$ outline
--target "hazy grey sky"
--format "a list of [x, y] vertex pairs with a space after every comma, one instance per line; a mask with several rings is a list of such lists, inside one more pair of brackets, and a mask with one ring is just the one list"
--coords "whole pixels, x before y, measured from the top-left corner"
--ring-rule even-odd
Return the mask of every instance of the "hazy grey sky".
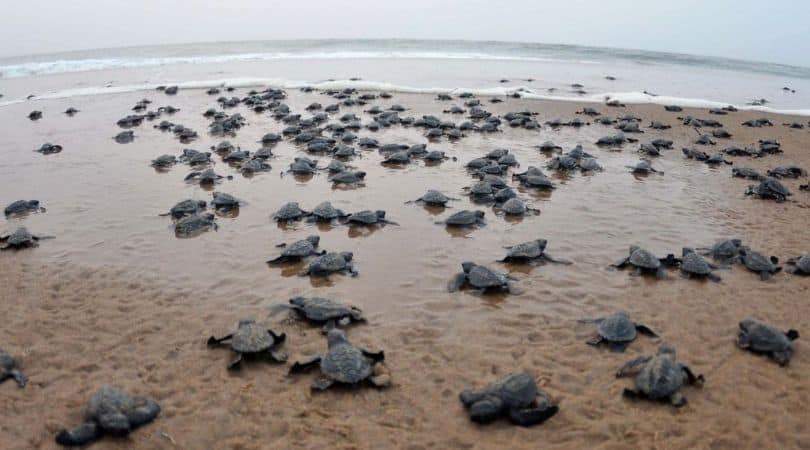
[[186, 1], [146, 0], [0, 0], [0, 56], [8, 56], [95, 48], [207, 41], [324, 38], [405, 38], [495, 40], [575, 44], [644, 49], [722, 56], [810, 66], [810, 0], [554, 0], [358, 0], [338, 1], [316, 0], [190, 0]]

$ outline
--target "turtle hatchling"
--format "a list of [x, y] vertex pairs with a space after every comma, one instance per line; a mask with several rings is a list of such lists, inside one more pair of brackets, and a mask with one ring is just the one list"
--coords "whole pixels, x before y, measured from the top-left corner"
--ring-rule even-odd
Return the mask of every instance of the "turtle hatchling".
[[647, 326], [632, 321], [626, 312], [621, 311], [602, 318], [580, 320], [584, 323], [593, 323], [597, 324], [597, 328], [596, 335], [585, 343], [596, 346], [602, 343], [607, 344], [611, 351], [618, 352], [624, 352], [626, 348], [636, 337], [638, 333], [644, 334], [650, 337], [658, 337], [658, 335]]
[[286, 362], [288, 354], [278, 349], [284, 342], [287, 336], [283, 333], [279, 334], [258, 324], [253, 320], [239, 320], [237, 331], [219, 338], [212, 336], [206, 341], [209, 348], [223, 344], [228, 345], [236, 356], [228, 365], [228, 369], [231, 370], [239, 368], [244, 357], [265, 357], [277, 362]]
[[311, 261], [306, 270], [300, 274], [304, 276], [308, 275], [313, 276], [327, 276], [333, 273], [347, 273], [353, 277], [359, 274], [355, 269], [353, 263], [353, 252], [330, 252], [317, 257]]
[[383, 210], [370, 211], [372, 210], [365, 210], [350, 214], [347, 218], [347, 223], [357, 225], [368, 225], [385, 224], [398, 225], [397, 223], [386, 219], [386, 212]]
[[12, 378], [17, 384], [21, 388], [25, 387], [27, 380], [24, 374], [19, 370], [16, 359], [10, 354], [1, 349], [0, 350], [0, 383]]
[[449, 227], [466, 227], [480, 225], [485, 225], [484, 218], [485, 214], [484, 211], [476, 210], [463, 210], [449, 216], [446, 220], [436, 223], [439, 224], [443, 224]]
[[329, 201], [324, 201], [313, 208], [311, 215], [306, 219], [311, 222], [322, 222], [327, 223], [337, 219], [343, 219], [349, 215], [339, 209], [335, 208]]
[[516, 293], [510, 283], [511, 277], [505, 273], [491, 269], [487, 267], [470, 262], [462, 262], [462, 267], [463, 271], [455, 275], [448, 285], [448, 292], [456, 292], [464, 286], [468, 285], [482, 293], [489, 291], [507, 291], [512, 293]]
[[366, 381], [377, 387], [385, 387], [390, 385], [391, 381], [387, 372], [381, 364], [384, 360], [384, 351], [373, 352], [352, 345], [343, 330], [333, 329], [327, 333], [327, 341], [328, 347], [325, 354], [315, 356], [303, 361], [294, 363], [290, 369], [290, 374], [297, 374], [318, 366], [322, 375], [311, 385], [313, 390], [322, 391], [337, 383], [340, 384], [353, 386]]
[[623, 393], [625, 397], [634, 398], [644, 398], [657, 401], [666, 401], [677, 407], [685, 406], [687, 399], [680, 391], [682, 386], [693, 384], [701, 387], [705, 378], [701, 375], [695, 375], [688, 366], [676, 360], [675, 348], [666, 345], [662, 345], [655, 356], [642, 356], [627, 363], [615, 373], [617, 377], [634, 376], [634, 388], [624, 388]]
[[281, 255], [266, 262], [269, 264], [277, 264], [297, 261], [310, 256], [317, 256], [322, 255], [327, 252], [322, 250], [320, 251], [317, 250], [319, 243], [320, 237], [316, 235], [311, 235], [304, 239], [300, 240], [288, 245], [286, 244], [281, 244], [276, 247], [283, 248]]
[[620, 269], [629, 265], [635, 268], [634, 275], [638, 275], [644, 273], [654, 273], [660, 279], [666, 278], [666, 266], [674, 264], [674, 255], [669, 254], [666, 258], [660, 259], [650, 252], [637, 246], [631, 246], [627, 257], [611, 265]]
[[298, 221], [312, 214], [300, 208], [298, 202], [288, 202], [281, 207], [273, 216], [273, 219], [281, 223], [285, 222]]
[[538, 388], [534, 378], [526, 373], [512, 373], [498, 379], [489, 385], [479, 390], [468, 389], [460, 392], [459, 399], [467, 410], [471, 420], [477, 423], [484, 424], [490, 423], [502, 417], [506, 417], [514, 424], [526, 427], [541, 424], [553, 416], [558, 412], [559, 407], [553, 403], [545, 392]]
[[452, 200], [458, 200], [458, 199], [449, 197], [437, 190], [430, 189], [419, 198], [412, 202], [417, 203], [423, 204], [429, 206], [441, 207], [445, 207], [448, 202]]
[[86, 405], [83, 424], [71, 430], [62, 429], [55, 438], [57, 444], [65, 446], [82, 446], [99, 439], [104, 435], [125, 436], [136, 429], [153, 421], [160, 414], [161, 409], [157, 402], [149, 398], [138, 396], [132, 396], [123, 390], [115, 387], [103, 386], [93, 394]]
[[7, 217], [12, 216], [23, 216], [30, 213], [37, 212], [45, 212], [45, 208], [41, 207], [39, 200], [17, 200], [8, 205], [4, 210], [4, 213]]
[[51, 237], [37, 236], [32, 234], [24, 227], [18, 227], [15, 231], [8, 235], [0, 236], [0, 250], [7, 250], [12, 249], [17, 250], [27, 248], [38, 247], [38, 241], [42, 239], [47, 239]]
[[320, 324], [324, 324], [324, 333], [332, 329], [338, 327], [344, 327], [348, 325], [352, 322], [366, 322], [361, 310], [355, 306], [346, 304], [326, 298], [318, 297], [307, 298], [303, 297], [290, 298], [288, 305], [278, 305], [278, 307], [284, 307], [292, 310], [299, 316], [310, 322]]
[[208, 214], [193, 214], [185, 216], [178, 220], [175, 224], [175, 233], [178, 238], [185, 238], [194, 237], [210, 229], [218, 230], [218, 226], [215, 221], [215, 215], [210, 213]]
[[720, 277], [713, 273], [718, 267], [708, 262], [692, 248], [684, 247], [682, 250], [682, 257], [680, 263], [680, 269], [683, 275], [688, 278], [706, 278], [712, 281], [717, 282], [721, 281]]
[[791, 329], [785, 332], [763, 322], [752, 319], [745, 319], [739, 323], [739, 330], [737, 340], [737, 345], [741, 348], [757, 353], [765, 354], [782, 366], [786, 366], [789, 362], [794, 352], [792, 341], [798, 339], [799, 335], [798, 331]]
[[786, 261], [789, 265], [795, 266], [789, 270], [790, 273], [798, 275], [810, 276], [810, 254], [807, 254], [796, 258], [792, 258]]
[[569, 265], [573, 263], [569, 261], [555, 258], [547, 254], [545, 251], [547, 244], [547, 240], [543, 239], [537, 239], [535, 240], [526, 242], [513, 246], [504, 247], [508, 250], [507, 255], [498, 262], [519, 263], [517, 264], [534, 263], [544, 261], [553, 263]]
[[226, 193], [218, 192], [213, 192], [213, 198], [211, 202], [211, 206], [216, 210], [221, 212], [225, 212], [234, 210], [238, 209], [240, 205], [240, 201], [235, 198], [231, 195]]
[[761, 180], [759, 185], [753, 185], [749, 186], [746, 192], [746, 195], [753, 195], [762, 199], [772, 199], [779, 203], [784, 202], [788, 196], [792, 195], [783, 184], [774, 178], [770, 177], [763, 177]]
[[764, 281], [770, 279], [772, 275], [781, 271], [782, 267], [778, 265], [778, 258], [772, 256], [769, 258], [758, 252], [752, 250], [746, 247], [739, 248], [739, 259], [751, 272], [759, 273], [762, 280]]

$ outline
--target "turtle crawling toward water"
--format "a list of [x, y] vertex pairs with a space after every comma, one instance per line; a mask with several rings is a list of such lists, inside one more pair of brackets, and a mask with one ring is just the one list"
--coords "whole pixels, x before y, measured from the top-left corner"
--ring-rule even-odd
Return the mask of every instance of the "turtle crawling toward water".
[[330, 252], [321, 255], [311, 261], [309, 265], [305, 271], [300, 274], [303, 276], [327, 276], [333, 273], [347, 273], [353, 277], [358, 275], [353, 263], [353, 252]]
[[300, 240], [288, 245], [286, 244], [281, 244], [276, 247], [284, 249], [280, 256], [279, 256], [266, 262], [271, 265], [297, 261], [310, 256], [317, 256], [322, 255], [327, 252], [317, 250], [320, 241], [320, 237], [316, 235], [311, 235], [304, 239]]
[[327, 334], [328, 349], [325, 354], [315, 356], [301, 362], [294, 363], [290, 369], [289, 374], [297, 374], [318, 366], [322, 375], [311, 386], [313, 390], [322, 391], [337, 383], [354, 386], [366, 381], [377, 387], [388, 387], [392, 381], [380, 363], [384, 362], [384, 351], [372, 352], [362, 348], [353, 346], [347, 338], [345, 332], [339, 329], [332, 329]]
[[295, 311], [297, 315], [313, 323], [324, 324], [324, 333], [339, 326], [343, 327], [348, 325], [352, 322], [366, 322], [361, 310], [355, 306], [346, 304], [326, 298], [318, 297], [307, 298], [303, 297], [297, 297], [289, 299], [289, 304], [277, 305], [276, 309], [285, 308]]
[[651, 337], [658, 337], [658, 335], [646, 326], [632, 321], [626, 312], [621, 311], [605, 317], [594, 319], [584, 319], [579, 321], [583, 323], [593, 323], [597, 324], [597, 328], [596, 335], [585, 343], [596, 346], [602, 343], [606, 343], [612, 352], [624, 352], [626, 348], [636, 337], [638, 332]]
[[783, 268], [777, 265], [779, 262], [777, 257], [773, 256], [769, 258], [762, 254], [743, 246], [739, 251], [739, 261], [752, 272], [759, 273], [761, 280], [765, 281], [771, 278], [773, 274], [778, 273]]
[[706, 278], [712, 281], [717, 282], [721, 281], [720, 277], [712, 273], [712, 271], [718, 269], [718, 267], [708, 262], [692, 248], [684, 247], [682, 251], [682, 257], [680, 263], [680, 269], [683, 275], [688, 278]]
[[756, 353], [761, 353], [765, 354], [782, 366], [786, 366], [789, 362], [793, 354], [793, 341], [799, 338], [799, 332], [792, 329], [784, 332], [772, 326], [760, 321], [752, 319], [745, 319], [739, 323], [739, 329], [737, 340], [737, 345], [741, 348], [749, 350]]
[[24, 374], [19, 369], [15, 358], [10, 354], [0, 349], [0, 383], [1, 383], [8, 379], [13, 379], [18, 385], [21, 388], [25, 387], [27, 380]]
[[24, 227], [18, 227], [15, 231], [8, 235], [0, 236], [0, 250], [5, 250], [12, 249], [17, 250], [27, 248], [38, 247], [38, 241], [42, 239], [48, 239], [52, 237], [38, 236], [32, 234]]
[[66, 446], [79, 446], [87, 444], [100, 438], [105, 434], [120, 436], [125, 436], [136, 429], [153, 421], [160, 413], [161, 409], [157, 402], [148, 398], [130, 395], [122, 389], [105, 386], [94, 393], [89, 400], [85, 410], [84, 423], [78, 427], [71, 430], [63, 430], [58, 433], [55, 439], [58, 444]]
[[724, 239], [717, 242], [710, 248], [699, 248], [698, 250], [704, 255], [711, 256], [715, 259], [723, 263], [728, 263], [737, 260], [740, 254], [740, 250], [742, 249], [742, 241], [739, 239]]
[[533, 264], [542, 261], [568, 265], [573, 264], [569, 261], [553, 258], [544, 251], [547, 245], [547, 240], [543, 239], [538, 239], [526, 242], [513, 246], [504, 247], [508, 250], [507, 256], [498, 262], [504, 262], [525, 264], [528, 263]]
[[533, 377], [526, 373], [513, 373], [500, 378], [484, 388], [479, 390], [463, 390], [458, 397], [467, 410], [472, 421], [483, 424], [490, 423], [502, 417], [508, 417], [512, 423], [522, 426], [531, 426], [541, 424], [556, 414], [559, 410], [558, 406], [552, 403], [547, 394], [538, 388]]
[[38, 149], [33, 151], [46, 155], [54, 154], [59, 153], [63, 150], [62, 146], [58, 144], [45, 143]]
[[446, 207], [446, 204], [450, 201], [459, 200], [456, 198], [449, 197], [437, 190], [431, 189], [419, 198], [415, 200], [406, 203], [415, 203], [422, 204], [427, 206], [442, 207]]
[[772, 199], [779, 203], [784, 202], [791, 194], [784, 185], [774, 178], [770, 177], [763, 177], [761, 180], [759, 185], [753, 185], [749, 186], [745, 194], [748, 195], [753, 195], [762, 199]]
[[512, 293], [517, 293], [511, 285], [510, 280], [514, 280], [508, 274], [471, 262], [462, 262], [462, 267], [463, 271], [455, 275], [448, 284], [448, 292], [456, 292], [466, 285], [478, 290], [481, 294], [491, 291], [506, 291]]
[[226, 212], [236, 210], [238, 210], [240, 205], [240, 201], [235, 198], [231, 195], [226, 193], [220, 192], [213, 192], [213, 198], [211, 202], [211, 206], [217, 211], [222, 212]]
[[659, 401], [669, 401], [673, 406], [680, 407], [687, 403], [687, 398], [679, 391], [683, 385], [696, 384], [699, 388], [704, 382], [703, 375], [695, 375], [688, 366], [677, 361], [674, 347], [662, 345], [655, 356], [642, 356], [627, 363], [617, 371], [616, 376], [620, 377], [635, 376], [633, 388], [624, 388], [623, 395], [630, 398], [644, 398]]
[[790, 269], [790, 273], [798, 275], [810, 276], [810, 253], [796, 258], [792, 258], [786, 261], [786, 262], [791, 265], [795, 268]]
[[349, 215], [341, 210], [336, 208], [328, 201], [324, 201], [313, 208], [311, 214], [306, 220], [310, 222], [316, 222], [329, 223], [337, 219], [343, 219]]
[[175, 204], [168, 213], [161, 214], [161, 216], [165, 216], [169, 215], [176, 220], [188, 216], [198, 214], [205, 211], [207, 205], [205, 201], [200, 200], [186, 199]]
[[476, 210], [462, 210], [448, 217], [447, 220], [436, 222], [438, 224], [443, 224], [449, 227], [459, 227], [482, 226], [485, 224], [484, 219], [485, 214], [484, 211]]
[[278, 222], [288, 222], [300, 220], [310, 215], [310, 213], [301, 209], [298, 202], [288, 202], [281, 207], [273, 216], [273, 219]]
[[346, 220], [349, 225], [382, 225], [386, 224], [393, 225], [398, 225], [397, 223], [386, 219], [386, 212], [383, 210], [370, 211], [372, 210], [364, 210], [348, 215]]
[[7, 216], [22, 216], [34, 212], [45, 212], [45, 208], [41, 207], [39, 200], [18, 200], [8, 205], [4, 210], [4, 214]]
[[210, 229], [218, 230], [218, 226], [215, 221], [215, 215], [210, 213], [206, 214], [193, 214], [182, 217], [175, 224], [175, 235], [179, 238], [188, 238], [197, 236]]
[[210, 347], [221, 345], [228, 345], [237, 356], [228, 364], [228, 370], [238, 369], [244, 357], [256, 357], [263, 356], [277, 362], [286, 362], [287, 354], [277, 348], [284, 343], [286, 337], [285, 333], [278, 334], [258, 324], [253, 320], [244, 319], [239, 321], [237, 331], [219, 338], [211, 336], [206, 343]]
[[629, 250], [629, 255], [625, 258], [611, 265], [613, 267], [620, 269], [629, 265], [635, 268], [633, 275], [639, 275], [645, 273], [654, 273], [658, 279], [666, 279], [666, 267], [670, 265], [674, 265], [676, 262], [674, 255], [670, 254], [665, 258], [658, 258], [650, 252], [637, 246], [631, 246]]

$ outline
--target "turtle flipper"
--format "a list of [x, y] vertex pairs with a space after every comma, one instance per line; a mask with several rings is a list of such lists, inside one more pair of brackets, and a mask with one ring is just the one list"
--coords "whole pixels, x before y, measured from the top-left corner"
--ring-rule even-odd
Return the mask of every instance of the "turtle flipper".
[[599, 334], [595, 334], [593, 337], [586, 341], [586, 344], [594, 346], [596, 346], [603, 342], [603, 338]]
[[543, 253], [542, 258], [551, 263], [566, 265], [570, 265], [573, 264], [572, 262], [567, 260], [554, 258], [546, 253]]
[[135, 408], [127, 417], [133, 430], [136, 428], [151, 422], [160, 414], [161, 409], [157, 402], [153, 400], [142, 398], [138, 398], [139, 406]]
[[635, 324], [635, 327], [638, 332], [646, 335], [650, 337], [658, 337], [658, 335], [648, 327], [646, 325], [640, 324]]
[[772, 277], [772, 273], [767, 271], [761, 271], [760, 274], [760, 279], [763, 281], [767, 281]]
[[664, 265], [661, 265], [656, 272], [656, 278], [661, 279], [659, 280], [667, 279], [667, 274], [666, 269]]
[[632, 376], [638, 373], [646, 363], [653, 358], [650, 356], [641, 356], [630, 361], [623, 365], [616, 373], [616, 377], [623, 377]]
[[321, 377], [317, 379], [312, 383], [311, 387], [313, 390], [317, 390], [322, 391], [327, 389], [333, 385], [334, 381], [330, 379]]
[[509, 418], [514, 423], [521, 426], [531, 426], [541, 424], [553, 416], [558, 412], [559, 408], [557, 405], [547, 405], [542, 407], [519, 409], [511, 409], [509, 412]]
[[312, 368], [320, 364], [322, 356], [320, 355], [315, 356], [300, 362], [295, 362], [290, 368], [288, 374], [294, 374], [303, 372]]
[[618, 268], [622, 268], [626, 266], [629, 262], [629, 256], [628, 256], [612, 264], [611, 263], [611, 267]]
[[714, 282], [721, 282], [722, 278], [712, 273], [710, 273], [706, 275], [707, 279], [708, 279]]
[[703, 374], [695, 375], [689, 367], [683, 364], [682, 369], [686, 376], [686, 380], [687, 384], [693, 384], [699, 387], [703, 387], [702, 386], [705, 381]]
[[216, 337], [212, 336], [208, 339], [207, 344], [209, 347], [218, 345], [232, 338], [233, 334], [229, 334], [217, 339]]
[[283, 351], [277, 350], [272, 350], [272, 349], [267, 352], [269, 356], [273, 361], [283, 363], [287, 361], [288, 357], [287, 353]]
[[669, 399], [671, 404], [676, 407], [679, 408], [685, 406], [688, 402], [686, 397], [680, 392], [675, 392], [675, 393], [671, 395]]
[[792, 356], [792, 350], [787, 350], [780, 352], [774, 352], [769, 356], [781, 366], [787, 366]]
[[378, 362], [383, 361], [385, 357], [384, 352], [384, 351], [375, 352], [371, 352], [365, 349], [361, 348], [360, 349], [364, 356], [376, 362]]
[[26, 386], [27, 380], [26, 376], [20, 371], [16, 369], [9, 371], [6, 375], [15, 380], [15, 381], [21, 389]]
[[635, 399], [646, 398], [646, 395], [642, 392], [636, 389], [625, 388], [622, 393], [623, 396], [628, 398]]
[[289, 257], [283, 255], [267, 261], [267, 264], [274, 265], [276, 265], [284, 263], [289, 261]]
[[227, 365], [228, 370], [235, 370], [241, 368], [241, 364], [243, 357], [244, 356], [240, 353], [236, 353], [236, 357]]
[[326, 334], [331, 330], [337, 328], [337, 325], [334, 319], [329, 319], [325, 324], [322, 329], [322, 333]]
[[448, 285], [448, 292], [455, 292], [459, 290], [463, 286], [467, 279], [466, 273], [460, 272], [454, 276], [451, 280]]
[[102, 431], [96, 423], [92, 422], [82, 424], [78, 427], [71, 430], [61, 430], [57, 435], [55, 439], [56, 443], [65, 446], [81, 446], [87, 444], [100, 438], [102, 434]]

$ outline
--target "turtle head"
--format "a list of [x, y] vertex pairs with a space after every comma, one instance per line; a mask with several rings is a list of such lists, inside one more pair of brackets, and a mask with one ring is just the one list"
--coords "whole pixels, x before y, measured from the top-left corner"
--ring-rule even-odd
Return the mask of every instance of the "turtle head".
[[348, 262], [352, 261], [353, 257], [353, 253], [351, 252], [341, 252], [340, 254], [343, 259]]
[[674, 359], [676, 352], [673, 346], [667, 345], [663, 345], [659, 347], [657, 354], [660, 355], [669, 355], [673, 357]]
[[485, 215], [486, 214], [482, 211], [477, 210], [476, 212], [475, 210], [475, 216], [479, 219], [483, 219]]
[[366, 175], [366, 172], [362, 171], [359, 171], [355, 172], [356, 176], [361, 179], [364, 179]]
[[544, 251], [547, 245], [547, 240], [545, 239], [537, 239], [536, 241], [541, 251]]
[[476, 265], [476, 264], [472, 262], [466, 261], [461, 264], [463, 269], [464, 273], [469, 273]]
[[337, 328], [335, 328], [328, 331], [327, 336], [327, 342], [329, 347], [333, 347], [331, 346], [344, 343], [348, 343], [346, 335], [344, 331]]
[[255, 320], [249, 319], [240, 319], [238, 323], [238, 327], [241, 328], [255, 323]]
[[634, 245], [629, 248], [629, 253], [632, 254], [641, 249], [639, 248], [641, 247]]
[[745, 319], [740, 322], [739, 325], [740, 330], [746, 332], [750, 330], [752, 328], [757, 324], [757, 321], [749, 318], [750, 319]]
[[320, 237], [316, 235], [311, 235], [306, 238], [306, 240], [310, 242], [313, 246], [317, 247], [319, 245]]
[[294, 297], [289, 300], [289, 304], [294, 306], [301, 307], [303, 306], [306, 300], [304, 297]]
[[797, 339], [799, 338], [799, 334], [798, 330], [790, 329], [785, 334], [788, 339], [792, 341]]
[[731, 239], [730, 242], [736, 247], [740, 247], [742, 246], [742, 242], [741, 239]]
[[387, 213], [383, 210], [378, 210], [374, 212], [378, 218], [379, 219], [384, 219], [386, 214]]
[[684, 257], [691, 253], [695, 253], [695, 250], [692, 248], [687, 247], [683, 247], [682, 250], [682, 256], [684, 256]]

